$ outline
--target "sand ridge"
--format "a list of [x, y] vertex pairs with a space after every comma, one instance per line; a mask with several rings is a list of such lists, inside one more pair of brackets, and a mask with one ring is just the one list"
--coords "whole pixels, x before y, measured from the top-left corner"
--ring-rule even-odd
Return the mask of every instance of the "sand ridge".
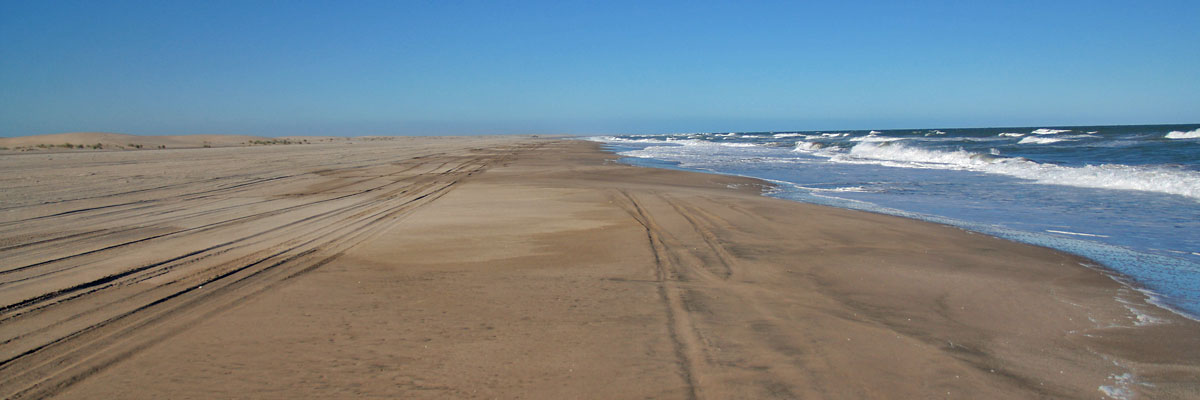
[[[53, 161], [17, 155], [0, 160], [22, 182], [42, 179], [92, 190], [72, 191], [46, 184], [11, 185], [1, 200], [0, 322], [0, 394], [6, 397], [123, 398], [199, 397], [652, 398], [1091, 398], [1126, 393], [1165, 399], [1200, 396], [1200, 326], [1144, 303], [1144, 299], [1069, 255], [923, 222], [764, 198], [757, 180], [617, 165], [593, 143], [525, 138], [400, 138], [376, 143], [57, 155]], [[1161, 322], [1143, 327], [1118, 296]]]

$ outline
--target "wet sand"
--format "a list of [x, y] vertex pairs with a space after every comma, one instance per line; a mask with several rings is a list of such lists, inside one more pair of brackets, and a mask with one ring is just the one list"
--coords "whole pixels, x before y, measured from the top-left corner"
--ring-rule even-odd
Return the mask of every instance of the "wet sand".
[[506, 137], [405, 138], [303, 145], [0, 155], [4, 189], [0, 198], [0, 397], [123, 398], [1100, 398], [1106, 397], [1200, 398], [1200, 324], [1147, 305], [1142, 296], [1066, 254], [918, 221], [761, 197], [762, 182], [749, 179], [625, 166], [589, 142]]

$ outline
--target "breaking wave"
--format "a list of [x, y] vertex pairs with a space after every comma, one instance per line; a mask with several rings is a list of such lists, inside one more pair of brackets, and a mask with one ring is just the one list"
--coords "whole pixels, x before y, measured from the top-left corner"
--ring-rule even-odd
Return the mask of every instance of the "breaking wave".
[[1043, 136], [1028, 136], [1021, 139], [1017, 144], [1049, 144], [1067, 141], [1073, 141], [1081, 139], [1097, 138], [1097, 136], [1084, 134], [1086, 135], [1066, 135], [1049, 137]]
[[798, 141], [793, 151], [816, 151], [824, 148], [825, 146], [819, 143], [810, 142], [802, 141]]
[[849, 141], [860, 142], [889, 142], [903, 140], [903, 138], [897, 137], [882, 136], [871, 134], [870, 135], [858, 137], [850, 138]]
[[1172, 131], [1163, 136], [1168, 139], [1185, 139], [1200, 138], [1200, 129], [1189, 131]]
[[1060, 142], [1069, 140], [1070, 139], [1051, 137], [1045, 137], [1029, 136], [1021, 139], [1018, 143], [1021, 144], [1048, 144]]
[[1180, 195], [1200, 200], [1200, 172], [1156, 166], [1132, 166], [1116, 164], [1090, 165], [1075, 167], [1039, 163], [1021, 158], [1002, 157], [959, 150], [949, 151], [916, 148], [897, 143], [877, 143], [865, 142], [852, 147], [849, 153], [836, 155], [832, 160], [839, 162], [868, 162], [901, 167], [970, 170], [1005, 175], [1034, 181], [1040, 183], [1092, 188], [1137, 190]]

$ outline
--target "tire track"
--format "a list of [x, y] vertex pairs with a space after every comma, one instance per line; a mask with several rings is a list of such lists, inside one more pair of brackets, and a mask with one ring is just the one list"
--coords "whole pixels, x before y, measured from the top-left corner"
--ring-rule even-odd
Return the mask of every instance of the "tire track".
[[723, 279], [732, 279], [738, 270], [736, 260], [725, 248], [714, 232], [716, 224], [712, 221], [712, 217], [707, 215], [698, 209], [678, 200], [674, 200], [667, 196], [660, 197], [690, 224], [694, 231], [698, 233], [711, 252], [719, 262], [722, 268], [718, 273]]
[[[344, 208], [329, 211], [303, 219], [291, 222], [254, 235], [231, 241], [196, 252], [187, 254], [193, 261], [198, 257], [205, 257], [197, 253], [220, 250], [225, 247], [259, 236], [268, 234], [288, 228], [293, 228], [310, 220], [318, 221], [335, 217], [342, 218], [347, 217], [341, 214], [377, 204], [377, 201], [360, 203]], [[119, 273], [120, 276], [109, 276], [64, 290], [43, 295], [33, 301], [28, 301], [12, 306], [12, 305], [0, 308], [0, 312], [5, 312], [17, 307], [25, 306], [37, 301], [46, 301], [56, 296], [60, 296], [69, 292], [109, 283], [114, 280], [129, 275], [177, 261], [185, 257], [183, 256], [155, 263], [147, 266]], [[414, 189], [410, 187], [402, 188], [392, 192], [383, 194], [383, 198], [403, 192], [423, 190], [437, 183], [435, 181], [420, 186]], [[243, 247], [255, 244], [256, 243], [247, 243], [237, 247]], [[315, 230], [320, 229], [313, 227], [305, 227], [306, 230]], [[165, 269], [170, 270], [169, 266]]]
[[[226, 235], [226, 230], [245, 233], [215, 245], [203, 246], [143, 265], [53, 291], [0, 308], [0, 334], [7, 339], [0, 343], [0, 396], [8, 398], [36, 398], [48, 396], [241, 301], [277, 286], [280, 282], [320, 267], [350, 248], [378, 234], [411, 213], [447, 194], [463, 179], [484, 171], [492, 164], [508, 160], [515, 153], [498, 153], [471, 157], [440, 157], [432, 168], [426, 160], [411, 164], [396, 163], [395, 157], [384, 163], [401, 169], [371, 176], [371, 168], [362, 169], [363, 177], [325, 173], [325, 177], [334, 181], [336, 190], [384, 180], [353, 193], [214, 222], [64, 256], [3, 271], [0, 276], [57, 265], [56, 269], [20, 279], [57, 279], [54, 275], [77, 268], [85, 258], [130, 253], [135, 248], [157, 248], [155, 243], [191, 242], [201, 237]], [[265, 229], [245, 230], [266, 220], [278, 220], [300, 212], [306, 215]], [[170, 210], [157, 209], [147, 213], [160, 216], [163, 223], [171, 222]], [[63, 237], [80, 239], [101, 234], [102, 228]], [[185, 214], [187, 218], [209, 216], [220, 212], [208, 210]], [[233, 213], [245, 205], [224, 207]], [[69, 239], [55, 245], [70, 248]]]
[[210, 185], [216, 182], [236, 179], [255, 178], [248, 181], [242, 182], [227, 186], [184, 193], [167, 197], [153, 196], [148, 199], [63, 211], [41, 216], [17, 220], [0, 222], [0, 227], [48, 218], [131, 205], [150, 203], [173, 200], [189, 196], [218, 194], [231, 189], [242, 189], [263, 183], [273, 183], [279, 180], [320, 173], [334, 173], [345, 170], [369, 168], [395, 162], [394, 157], [384, 157], [356, 161], [349, 167], [328, 168], [332, 166], [351, 164], [353, 162], [335, 162], [312, 165], [312, 172], [303, 173], [287, 174], [263, 178], [254, 173], [239, 174], [219, 177], [197, 182], [186, 182], [139, 189], [121, 192], [59, 200], [41, 202], [37, 204], [0, 207], [0, 212], [24, 208], [41, 207], [58, 204], [80, 201], [119, 197], [134, 194], [148, 193], [176, 188], [186, 188], [201, 185]]
[[[726, 249], [717, 233], [731, 228], [727, 222], [681, 199], [656, 193], [638, 196], [620, 189], [614, 198], [645, 230], [655, 261], [659, 295], [666, 307], [669, 332], [689, 388], [691, 398], [728, 396], [734, 394], [745, 395], [750, 392], [721, 390], [728, 385], [734, 385], [769, 398], [795, 398], [790, 377], [807, 376], [802, 358], [806, 351], [788, 340], [782, 322], [788, 320], [761, 303], [772, 298], [773, 294], [756, 285], [738, 280], [744, 272], [738, 260]], [[750, 304], [749, 309], [740, 309], [738, 314], [729, 314], [714, 306], [723, 303]], [[723, 338], [740, 336], [754, 338], [750, 340], [731, 341]], [[723, 348], [737, 349], [737, 353], [724, 353]], [[764, 362], [772, 366], [768, 369], [759, 368]], [[682, 276], [698, 278], [681, 281]], [[714, 272], [714, 261], [720, 268]]]
[[700, 346], [701, 341], [695, 334], [695, 330], [674, 278], [676, 266], [671, 260], [670, 249], [663, 241], [661, 231], [636, 199], [625, 190], [619, 190], [622, 208], [644, 228], [650, 248], [654, 256], [657, 292], [664, 304], [666, 312], [668, 335], [672, 342], [681, 376], [685, 384], [685, 394], [688, 399], [697, 399], [701, 397], [699, 382], [699, 363], [703, 356]]
[[[446, 185], [443, 190], [444, 192], [444, 189], [449, 189], [450, 186], [453, 186], [451, 185]], [[423, 195], [418, 198], [418, 199], [425, 198], [423, 197], [428, 197], [428, 195]]]
[[[65, 256], [19, 267], [12, 268], [0, 271], [0, 277], [16, 272], [52, 263], [139, 243], [150, 240], [211, 229], [234, 223], [240, 223], [281, 214], [299, 209], [336, 201], [384, 189], [402, 181], [390, 181], [377, 186], [344, 195], [276, 209], [268, 212], [242, 216], [194, 227], [118, 243], [92, 250]], [[188, 216], [173, 219], [177, 222], [185, 221]], [[248, 206], [262, 204], [263, 202], [241, 205]], [[206, 211], [198, 214], [198, 216], [210, 215]], [[11, 282], [0, 282], [0, 288], [5, 284]]]
[[[192, 262], [207, 256], [201, 253], [235, 250], [239, 247], [251, 246], [258, 243], [244, 243], [231, 249], [227, 247], [241, 242], [245, 242], [255, 237], [264, 235], [290, 228], [292, 230], [298, 229], [300, 225], [311, 219], [318, 223], [322, 219], [329, 219], [335, 217], [344, 217], [336, 214], [352, 211], [359, 207], [371, 205], [374, 203], [364, 203], [350, 207], [334, 210], [302, 220], [292, 222], [276, 228], [247, 237], [245, 237], [201, 250], [132, 270], [123, 272], [114, 276], [105, 277], [97, 281], [87, 283], [87, 286], [96, 286], [109, 283], [118, 279], [160, 266], [167, 266], [160, 270], [160, 274], [171, 269], [171, 265], [186, 258], [183, 262]], [[65, 292], [83, 289], [77, 286], [66, 290], [45, 295], [38, 299], [43, 301], [55, 295], [61, 295]], [[316, 227], [303, 227], [307, 230], [316, 230]], [[19, 304], [23, 306], [28, 304]]]
[[[351, 168], [327, 169], [304, 174], [278, 176], [211, 190], [187, 194], [171, 198], [148, 201], [137, 203], [172, 203], [172, 206], [164, 210], [145, 211], [137, 214], [143, 219], [148, 216], [161, 216], [161, 218], [147, 221], [142, 226], [119, 230], [98, 230], [86, 233], [101, 235], [111, 235], [172, 221], [177, 224], [190, 218], [206, 216], [243, 207], [257, 206], [276, 201], [279, 199], [267, 199], [254, 202], [238, 204], [176, 216], [169, 215], [170, 213], [190, 210], [198, 206], [186, 202], [215, 197], [219, 193], [228, 193], [233, 189], [240, 191], [252, 190], [251, 185], [314, 174], [330, 174]], [[38, 245], [73, 246], [92, 237], [85, 237], [79, 233], [59, 237], [44, 239], [33, 242], [16, 244], [0, 248], [1, 252]], [[97, 219], [107, 217], [117, 220], [127, 217], [130, 212], [153, 208], [158, 204], [150, 204], [140, 207], [114, 211], [87, 217], [82, 222], [100, 223]], [[24, 222], [54, 217], [61, 217], [88, 211], [94, 211], [114, 206], [105, 206], [65, 212], [46, 216], [11, 222], [12, 223]], [[370, 180], [365, 179], [358, 181], [352, 181], [324, 190], [334, 191]], [[419, 162], [392, 174], [397, 175], [407, 173], [427, 163]], [[62, 242], [66, 240], [75, 240], [70, 242]]]

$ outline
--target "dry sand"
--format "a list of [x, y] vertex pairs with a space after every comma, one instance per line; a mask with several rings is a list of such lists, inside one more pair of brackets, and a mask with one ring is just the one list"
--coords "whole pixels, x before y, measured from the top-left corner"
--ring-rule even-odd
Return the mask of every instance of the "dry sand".
[[0, 156], [0, 363], [0, 397], [88, 398], [1100, 398], [1107, 394], [1163, 398], [1200, 398], [1200, 324], [1147, 305], [1142, 297], [1069, 255], [924, 222], [765, 198], [756, 180], [619, 165], [590, 142], [476, 136], [472, 138], [410, 138], [316, 145]]

